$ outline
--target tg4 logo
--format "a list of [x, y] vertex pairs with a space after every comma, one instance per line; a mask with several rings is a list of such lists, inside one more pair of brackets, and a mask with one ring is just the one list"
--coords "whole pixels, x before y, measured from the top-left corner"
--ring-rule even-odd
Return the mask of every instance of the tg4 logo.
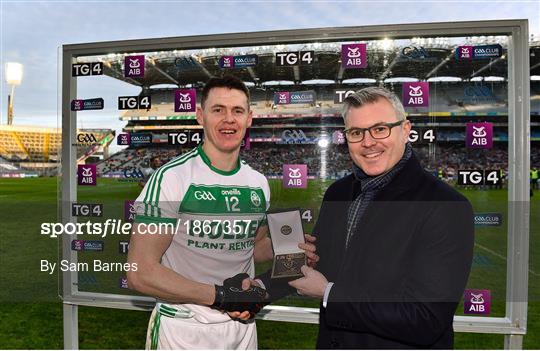
[[144, 109], [149, 110], [151, 107], [151, 96], [119, 96], [118, 99], [118, 110]]
[[415, 129], [411, 129], [408, 137], [408, 141], [412, 143], [418, 143], [416, 144], [424, 143], [428, 143], [430, 144], [435, 142], [437, 138], [437, 137], [436, 133], [434, 129], [422, 129], [419, 128]]
[[276, 53], [276, 66], [287, 66], [308, 65], [313, 63], [314, 57], [314, 51], [299, 51], [297, 52], [280, 52]]
[[72, 77], [83, 76], [99, 75], [103, 75], [103, 62], [92, 62], [88, 63], [78, 63], [72, 64]]
[[458, 185], [498, 185], [502, 184], [502, 179], [501, 170], [458, 170]]

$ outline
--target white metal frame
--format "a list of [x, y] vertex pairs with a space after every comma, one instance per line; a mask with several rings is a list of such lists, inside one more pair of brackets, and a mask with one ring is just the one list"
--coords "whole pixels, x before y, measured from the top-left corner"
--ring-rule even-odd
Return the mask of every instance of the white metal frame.
[[[503, 20], [498, 21], [454, 22], [309, 29], [149, 39], [63, 45], [61, 63], [62, 167], [61, 196], [59, 205], [61, 209], [61, 219], [63, 223], [76, 222], [76, 218], [72, 217], [70, 204], [77, 201], [76, 174], [76, 113], [70, 110], [70, 101], [76, 98], [77, 87], [75, 78], [71, 77], [71, 65], [78, 56], [100, 55], [111, 52], [139, 52], [175, 49], [196, 49], [200, 48], [303, 43], [313, 41], [319, 42], [372, 40], [387, 37], [395, 39], [430, 36], [508, 35], [509, 39], [508, 48], [508, 135], [509, 157], [507, 279], [506, 314], [505, 318], [454, 316], [454, 331], [464, 332], [505, 334], [505, 349], [521, 349], [527, 323], [528, 257], [529, 239], [530, 93], [529, 80], [528, 20]], [[78, 306], [89, 306], [150, 311], [154, 304], [154, 299], [149, 297], [83, 292], [72, 283], [77, 281], [77, 272], [64, 272], [62, 277], [64, 329], [64, 349], [78, 349]], [[280, 306], [267, 306], [258, 318], [265, 320], [310, 323], [318, 324], [318, 309]], [[61, 258], [77, 262], [76, 253], [71, 250], [70, 236], [62, 236]]]

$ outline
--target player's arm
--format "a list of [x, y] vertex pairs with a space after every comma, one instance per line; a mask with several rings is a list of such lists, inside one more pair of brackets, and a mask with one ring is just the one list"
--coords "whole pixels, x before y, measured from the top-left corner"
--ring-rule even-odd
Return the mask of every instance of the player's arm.
[[147, 223], [136, 223], [132, 233], [129, 248], [128, 259], [128, 263], [137, 265], [137, 270], [127, 272], [128, 283], [131, 288], [149, 296], [154, 296], [166, 301], [173, 303], [190, 303], [204, 305], [212, 305], [215, 299], [215, 286], [201, 283], [190, 280], [161, 264], [161, 258], [171, 243], [174, 235], [174, 228], [163, 228], [158, 234], [150, 234], [146, 233]]
[[274, 254], [272, 246], [271, 240], [268, 236], [268, 227], [269, 226], [265, 225], [258, 228], [255, 239], [254, 248], [254, 260], [256, 263], [260, 262], [264, 262], [273, 259]]

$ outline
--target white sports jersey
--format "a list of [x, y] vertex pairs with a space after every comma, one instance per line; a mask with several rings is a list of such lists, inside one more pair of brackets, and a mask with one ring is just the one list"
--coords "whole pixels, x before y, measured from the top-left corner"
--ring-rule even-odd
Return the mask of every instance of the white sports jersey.
[[[150, 178], [136, 201], [137, 216], [135, 221], [147, 223], [174, 223], [177, 229], [171, 244], [162, 257], [162, 264], [187, 278], [201, 283], [222, 285], [224, 279], [244, 272], [253, 277], [254, 273], [253, 251], [256, 233], [269, 206], [270, 194], [268, 183], [264, 176], [239, 160], [238, 165], [234, 170], [227, 172], [219, 170], [212, 166], [201, 145], [188, 153], [174, 159], [157, 170]], [[167, 304], [172, 308], [187, 317], [191, 317], [201, 323], [219, 323], [232, 321], [227, 314], [205, 306], [189, 304]]]

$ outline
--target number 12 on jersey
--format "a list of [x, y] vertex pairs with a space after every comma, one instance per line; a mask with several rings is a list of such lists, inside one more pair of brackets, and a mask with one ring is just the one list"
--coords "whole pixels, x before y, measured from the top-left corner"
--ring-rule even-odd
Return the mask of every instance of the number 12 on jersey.
[[225, 199], [227, 210], [227, 211], [232, 212], [240, 212], [239, 204], [239, 200], [238, 197], [234, 196], [226, 196]]

